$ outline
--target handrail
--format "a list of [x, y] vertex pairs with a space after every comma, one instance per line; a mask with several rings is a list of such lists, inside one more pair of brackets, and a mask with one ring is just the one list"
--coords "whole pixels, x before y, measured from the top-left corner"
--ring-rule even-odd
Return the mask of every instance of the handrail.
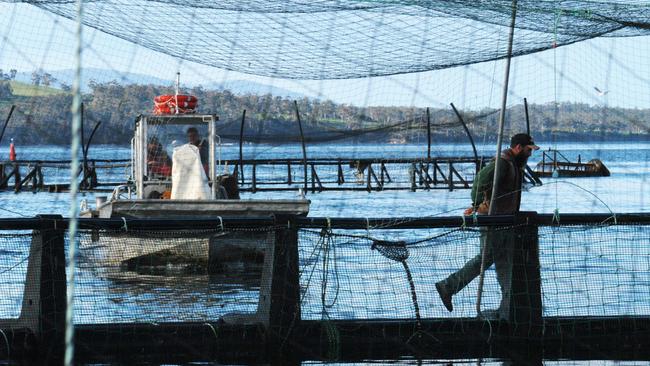
[[[608, 224], [650, 224], [650, 213], [622, 213], [618, 214], [604, 213], [563, 213], [559, 225], [554, 214], [537, 214], [533, 212], [523, 212], [518, 215], [480, 215], [476, 217], [451, 216], [441, 217], [348, 218], [306, 217], [294, 217], [294, 223], [299, 228], [316, 228], [329, 227], [339, 229], [402, 229], [501, 226], [523, 224], [532, 224], [542, 226]], [[282, 225], [282, 223], [269, 216], [264, 217], [232, 217], [162, 219], [118, 218], [105, 219], [97, 218], [79, 218], [79, 229], [117, 229], [136, 230], [169, 230], [219, 228], [249, 228]], [[35, 218], [0, 218], [0, 230], [39, 230], [45, 225], [67, 228], [69, 218], [51, 219], [33, 217]]]

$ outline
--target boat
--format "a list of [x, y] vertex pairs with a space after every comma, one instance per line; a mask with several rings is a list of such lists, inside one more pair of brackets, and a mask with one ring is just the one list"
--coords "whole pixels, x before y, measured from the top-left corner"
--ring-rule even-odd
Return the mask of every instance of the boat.
[[[128, 184], [116, 187], [110, 197], [97, 199], [96, 206], [82, 211], [81, 217], [112, 218], [150, 218], [155, 219], [239, 217], [257, 217], [277, 215], [292, 215], [307, 216], [311, 202], [302, 196], [295, 199], [241, 199], [238, 192], [236, 172], [231, 175], [221, 163], [221, 144], [216, 129], [217, 115], [164, 114], [159, 115], [141, 115], [136, 118], [134, 136], [131, 143], [132, 160], [131, 177]], [[181, 233], [171, 238], [169, 233], [131, 232], [93, 234], [91, 256], [102, 263], [131, 267], [144, 264], [159, 265], [182, 262], [204, 265], [217, 271], [226, 270], [230, 264], [240, 268], [243, 260], [259, 263], [263, 262], [263, 254], [271, 237], [265, 232], [226, 232], [216, 234], [214, 230], [204, 232]], [[200, 136], [204, 131], [208, 139], [178, 144], [195, 133]]]
[[559, 150], [550, 149], [542, 152], [542, 160], [535, 167], [534, 171], [538, 176], [545, 177], [606, 177], [610, 176], [610, 172], [603, 162], [599, 159], [592, 159], [585, 163], [581, 161], [581, 157], [579, 154], [577, 162], [573, 162], [566, 158]]

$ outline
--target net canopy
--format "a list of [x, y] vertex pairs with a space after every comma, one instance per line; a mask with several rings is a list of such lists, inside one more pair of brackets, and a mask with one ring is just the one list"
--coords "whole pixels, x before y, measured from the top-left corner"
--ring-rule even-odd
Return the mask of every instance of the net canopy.
[[[512, 2], [508, 0], [460, 1], [366, 1], [241, 0], [236, 1], [174, 0], [149, 1], [143, 0], [110, 0], [106, 1], [85, 1], [83, 21], [86, 25], [142, 46], [180, 58], [224, 69], [257, 75], [295, 79], [339, 79], [398, 74], [433, 70], [503, 58], [507, 52], [507, 37], [512, 11]], [[645, 1], [522, 1], [517, 2], [516, 30], [513, 48], [513, 55], [523, 55], [602, 36], [618, 37], [647, 35], [650, 28], [650, 8]], [[73, 20], [76, 16], [75, 2], [69, 0], [9, 1], [27, 3]]]

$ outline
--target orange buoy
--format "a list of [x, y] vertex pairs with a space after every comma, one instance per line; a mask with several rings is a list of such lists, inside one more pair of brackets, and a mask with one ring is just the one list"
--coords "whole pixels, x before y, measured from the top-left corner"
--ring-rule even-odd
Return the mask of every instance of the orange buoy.
[[189, 95], [180, 95], [162, 95], [154, 97], [154, 114], [177, 114], [175, 113], [183, 114], [194, 113], [199, 101], [195, 96]]
[[10, 144], [10, 148], [9, 157], [10, 161], [15, 161], [16, 159], [16, 155], [15, 146], [12, 137]]

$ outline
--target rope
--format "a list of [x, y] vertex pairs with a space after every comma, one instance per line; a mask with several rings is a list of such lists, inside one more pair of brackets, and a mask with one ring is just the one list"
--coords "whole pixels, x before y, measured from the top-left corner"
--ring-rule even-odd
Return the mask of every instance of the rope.
[[[333, 307], [338, 299], [340, 287], [340, 283], [338, 271], [338, 262], [336, 258], [336, 246], [333, 245], [331, 240], [332, 236], [331, 228], [324, 229], [321, 232], [322, 248], [323, 253], [322, 268], [321, 303], [324, 309]], [[327, 293], [327, 289], [329, 282], [329, 272], [330, 262], [333, 262], [334, 266], [334, 276], [336, 287], [334, 298], [329, 304], [326, 300]], [[329, 225], [329, 218], [328, 220], [328, 227]], [[330, 251], [332, 254], [330, 257]]]
[[125, 217], [121, 217], [122, 221], [123, 221], [123, 225], [122, 228], [124, 231], [128, 231], [128, 229], [127, 222]]
[[411, 272], [406, 260], [409, 256], [409, 252], [404, 241], [393, 242], [377, 240], [374, 240], [370, 250], [377, 250], [380, 254], [389, 259], [395, 261], [400, 262], [404, 268], [406, 274], [410, 289], [413, 304], [416, 318], [416, 334], [421, 337], [422, 330], [421, 317], [415, 286]]
[[73, 101], [71, 110], [72, 114], [71, 133], [71, 159], [70, 196], [70, 219], [68, 235], [69, 239], [69, 257], [66, 269], [66, 281], [67, 285], [66, 298], [65, 328], [64, 345], [65, 343], [64, 362], [64, 366], [72, 366], [74, 363], [74, 303], [75, 285], [76, 249], [78, 218], [77, 194], [79, 185], [76, 174], [79, 170], [79, 156], [81, 141], [81, 129], [82, 97], [81, 93], [82, 43], [82, 32], [83, 0], [76, 0], [76, 22], [75, 73], [73, 87]]

